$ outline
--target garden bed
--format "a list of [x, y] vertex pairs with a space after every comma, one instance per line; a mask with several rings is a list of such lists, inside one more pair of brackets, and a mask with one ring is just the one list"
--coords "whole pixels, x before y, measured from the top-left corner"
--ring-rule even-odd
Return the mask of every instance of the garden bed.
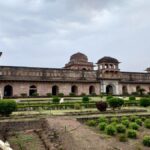
[[93, 119], [84, 121], [83, 123], [89, 126], [94, 132], [99, 133], [102, 137], [102, 134], [106, 139], [109, 138], [115, 141], [117, 141], [121, 143], [125, 143], [129, 146], [126, 147], [126, 149], [135, 149], [148, 150], [150, 146], [150, 116], [148, 117], [144, 117], [133, 115], [129, 115], [131, 116], [113, 117], [109, 116], [105, 117], [106, 116], [101, 116], [97, 119]]
[[124, 113], [145, 113], [148, 111], [145, 109], [140, 108], [138, 109], [131, 108], [129, 109], [123, 109], [114, 111], [109, 109], [110, 110], [108, 110], [104, 112], [100, 112], [96, 110], [94, 111], [95, 110], [89, 111], [82, 111], [82, 110], [78, 112], [66, 112], [65, 115], [74, 115], [72, 116], [76, 115], [74, 116], [81, 115], [87, 115], [102, 114], [109, 114]]

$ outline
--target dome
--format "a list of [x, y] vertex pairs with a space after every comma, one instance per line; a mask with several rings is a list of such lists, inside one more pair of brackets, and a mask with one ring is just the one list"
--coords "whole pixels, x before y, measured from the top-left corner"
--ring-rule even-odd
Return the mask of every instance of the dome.
[[106, 57], [106, 56], [98, 60], [97, 64], [104, 63], [118, 63], [120, 62], [116, 59], [111, 57]]
[[70, 57], [70, 61], [75, 61], [73, 60], [78, 61], [82, 61], [87, 62], [88, 60], [87, 56], [84, 54], [79, 52], [74, 54]]

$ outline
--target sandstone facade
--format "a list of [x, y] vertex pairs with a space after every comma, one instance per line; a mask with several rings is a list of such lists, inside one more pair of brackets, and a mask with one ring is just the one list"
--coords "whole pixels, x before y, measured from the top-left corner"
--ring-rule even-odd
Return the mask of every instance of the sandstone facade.
[[91, 94], [100, 94], [101, 92], [115, 94], [115, 95], [130, 94], [139, 90], [140, 89], [144, 89], [145, 94], [146, 93], [150, 92], [150, 73], [148, 68], [146, 73], [136, 72], [123, 72], [119, 70], [119, 62], [117, 59], [109, 57], [104, 57], [97, 62], [98, 69], [94, 70], [94, 66], [93, 63], [89, 62], [87, 56], [81, 53], [78, 53], [71, 56], [70, 61], [65, 67], [60, 69], [54, 68], [40, 68], [26, 67], [4, 66], [0, 66], [0, 91], [2, 95], [7, 97], [10, 96], [20, 96], [24, 94], [28, 96], [32, 96], [33, 94], [37, 93], [41, 96], [45, 96], [49, 93], [56, 95], [63, 92], [64, 95], [68, 95], [72, 93], [76, 95], [80, 95], [83, 93], [90, 95]]

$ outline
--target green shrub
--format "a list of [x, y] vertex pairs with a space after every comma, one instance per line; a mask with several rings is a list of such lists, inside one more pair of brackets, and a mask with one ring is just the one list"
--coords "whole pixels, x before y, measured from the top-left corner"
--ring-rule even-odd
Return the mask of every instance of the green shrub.
[[58, 96], [60, 97], [64, 97], [64, 93], [59, 93]]
[[120, 107], [124, 104], [124, 100], [119, 98], [112, 98], [108, 100], [108, 102], [110, 106], [113, 110], [116, 108], [122, 108]]
[[99, 129], [103, 131], [104, 131], [107, 125], [107, 123], [106, 122], [103, 122], [99, 123]]
[[97, 102], [96, 103], [96, 107], [99, 111], [103, 112], [104, 110], [105, 112], [108, 106], [107, 102], [101, 101]]
[[130, 95], [129, 100], [133, 101], [137, 99], [136, 98], [135, 96], [131, 96]]
[[133, 122], [135, 122], [136, 119], [140, 119], [139, 118], [138, 116], [132, 115], [131, 117], [130, 115], [130, 120]]
[[107, 123], [108, 121], [108, 119], [106, 117], [102, 116], [100, 116], [99, 119], [99, 123], [103, 122]]
[[89, 120], [85, 123], [89, 126], [96, 126], [97, 125], [97, 121], [95, 120]]
[[75, 103], [74, 105], [74, 109], [79, 110], [81, 109], [81, 104], [79, 103]]
[[116, 127], [117, 132], [120, 133], [125, 133], [126, 131], [126, 127], [122, 124], [117, 124]]
[[124, 126], [129, 127], [129, 122], [130, 124], [129, 120], [122, 120], [121, 122]]
[[60, 102], [60, 98], [56, 96], [54, 98], [53, 96], [52, 102], [55, 103], [59, 103]]
[[27, 93], [21, 93], [21, 97], [27, 97]]
[[82, 98], [83, 97], [86, 96], [86, 93], [81, 93]]
[[52, 97], [52, 94], [50, 93], [45, 94], [48, 96], [46, 97]]
[[118, 118], [116, 117], [112, 117], [111, 120], [111, 122], [119, 122]]
[[70, 98], [71, 97], [75, 97], [76, 96], [75, 93], [69, 93]]
[[115, 128], [117, 124], [117, 123], [118, 122], [111, 122], [110, 124], [114, 126]]
[[119, 137], [119, 141], [122, 142], [126, 142], [127, 140], [127, 138], [126, 134], [120, 134]]
[[140, 126], [142, 126], [142, 119], [136, 119], [135, 122]]
[[146, 107], [150, 106], [150, 98], [141, 98], [140, 101], [140, 106]]
[[114, 97], [110, 95], [106, 97], [106, 100], [108, 100]]
[[136, 139], [137, 137], [137, 132], [135, 130], [131, 129], [130, 128], [127, 132], [128, 137], [131, 138]]
[[129, 125], [130, 130], [131, 129], [138, 130], [139, 129], [139, 125], [137, 123], [133, 122], [132, 121]]
[[107, 125], [105, 129], [105, 132], [109, 135], [115, 135], [116, 133], [116, 128], [112, 125]]
[[150, 119], [146, 119], [144, 122], [144, 126], [149, 129], [150, 129]]
[[34, 97], [35, 95], [35, 97], [39, 96], [39, 93], [35, 92], [31, 95]]
[[8, 116], [14, 111], [17, 109], [17, 103], [13, 100], [0, 100], [0, 114], [3, 116]]
[[143, 145], [145, 146], [150, 147], [150, 136], [144, 136], [143, 141]]
[[83, 96], [82, 99], [83, 104], [84, 103], [88, 103], [89, 101], [89, 97], [87, 96]]
[[122, 119], [120, 120], [128, 120], [128, 117], [124, 116], [120, 118]]

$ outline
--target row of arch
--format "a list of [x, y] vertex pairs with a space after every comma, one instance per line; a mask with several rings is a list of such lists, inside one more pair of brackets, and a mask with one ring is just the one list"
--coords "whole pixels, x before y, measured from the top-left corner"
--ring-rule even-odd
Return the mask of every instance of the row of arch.
[[[10, 85], [6, 85], [4, 88], [4, 95], [5, 97], [9, 97], [13, 96], [13, 87]], [[36, 92], [37, 94], [37, 87], [34, 85], [33, 85], [29, 87], [29, 96], [33, 96]], [[59, 93], [59, 86], [55, 85], [53, 86], [52, 87], [52, 95], [58, 95]], [[72, 86], [71, 87], [71, 91], [70, 92], [76, 95], [78, 95], [78, 86], [74, 85]], [[94, 86], [90, 86], [89, 89], [89, 93], [90, 95], [94, 93], [95, 93], [95, 87]]]
[[[128, 94], [128, 87], [124, 85], [122, 88], [122, 94]], [[136, 86], [136, 91], [134, 92], [140, 92], [138, 91], [142, 88], [140, 86]], [[149, 88], [149, 93], [150, 91], [150, 86]]]

